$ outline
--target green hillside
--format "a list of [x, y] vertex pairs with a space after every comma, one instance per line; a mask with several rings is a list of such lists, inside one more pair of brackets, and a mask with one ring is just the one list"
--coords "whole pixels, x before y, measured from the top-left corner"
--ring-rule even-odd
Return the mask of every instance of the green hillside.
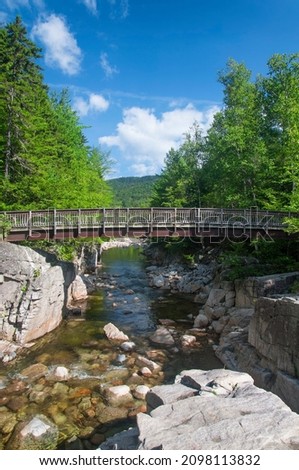
[[124, 177], [113, 179], [106, 181], [111, 188], [114, 196], [113, 201], [113, 207], [149, 207], [152, 195], [154, 183], [160, 178], [156, 174], [155, 176], [133, 177]]

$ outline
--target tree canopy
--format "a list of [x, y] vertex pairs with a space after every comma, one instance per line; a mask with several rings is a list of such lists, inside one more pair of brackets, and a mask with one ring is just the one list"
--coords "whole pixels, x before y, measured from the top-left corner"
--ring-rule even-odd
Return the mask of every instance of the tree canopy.
[[104, 179], [108, 159], [106, 154], [98, 148], [90, 148], [85, 139], [83, 127], [76, 112], [72, 109], [68, 93], [65, 89], [58, 95], [51, 94], [48, 88], [43, 82], [43, 75], [37, 61], [41, 56], [41, 50], [29, 39], [21, 18], [17, 17], [13, 23], [8, 24], [0, 29], [0, 185], [1, 195], [0, 210], [19, 209], [39, 209], [51, 207], [64, 208], [91, 207], [108, 206], [111, 201], [111, 191]]
[[268, 73], [266, 77], [259, 76], [254, 82], [251, 78], [251, 73], [245, 65], [230, 58], [224, 70], [219, 73], [219, 81], [223, 86], [223, 107], [214, 117], [212, 125], [205, 136], [201, 135], [196, 125], [186, 134], [184, 142], [176, 150], [171, 149], [167, 155], [160, 179], [155, 186], [155, 192], [152, 201], [154, 205], [163, 205], [227, 207], [246, 207], [257, 206], [261, 208], [299, 210], [299, 54], [276, 54], [268, 61]]

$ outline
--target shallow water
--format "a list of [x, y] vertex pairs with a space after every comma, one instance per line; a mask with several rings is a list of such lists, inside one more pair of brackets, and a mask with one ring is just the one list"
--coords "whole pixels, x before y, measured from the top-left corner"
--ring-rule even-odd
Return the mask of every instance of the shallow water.
[[[67, 381], [64, 390], [52, 381], [43, 378], [31, 384], [23, 408], [16, 411], [23, 420], [37, 413], [42, 413], [54, 420], [58, 426], [61, 434], [61, 442], [77, 436], [80, 440], [79, 448], [95, 448], [95, 439], [91, 439], [95, 431], [103, 438], [114, 433], [127, 422], [128, 412], [99, 420], [98, 413], [103, 413], [104, 402], [101, 387], [107, 383], [115, 385], [132, 382], [132, 374], [137, 370], [134, 361], [134, 354], [124, 353], [108, 341], [103, 332], [104, 325], [111, 322], [128, 335], [131, 341], [136, 343], [137, 353], [144, 356], [150, 351], [157, 356], [152, 360], [159, 361], [162, 357], [162, 371], [158, 376], [143, 380], [148, 386], [172, 382], [176, 374], [185, 369], [197, 368], [207, 370], [223, 366], [213, 353], [213, 337], [203, 333], [198, 339], [197, 346], [190, 348], [170, 348], [151, 344], [149, 336], [156, 328], [160, 319], [171, 319], [176, 321], [175, 327], [172, 331], [177, 338], [193, 327], [191, 317], [198, 314], [198, 304], [193, 303], [192, 298], [149, 287], [146, 275], [146, 261], [138, 247], [111, 249], [102, 253], [102, 266], [99, 270], [99, 281], [101, 285], [89, 298], [86, 312], [79, 317], [67, 318], [61, 326], [37, 342], [32, 348], [13, 363], [0, 367], [0, 377], [18, 378], [20, 371], [29, 365], [39, 363], [46, 365], [50, 371], [58, 366], [64, 366], [69, 369], [71, 378]], [[130, 410], [131, 416], [136, 415], [141, 405], [138, 401]], [[33, 398], [39, 392], [39, 401]], [[7, 440], [9, 436], [3, 435], [3, 442]], [[48, 395], [43, 397], [44, 391]]]

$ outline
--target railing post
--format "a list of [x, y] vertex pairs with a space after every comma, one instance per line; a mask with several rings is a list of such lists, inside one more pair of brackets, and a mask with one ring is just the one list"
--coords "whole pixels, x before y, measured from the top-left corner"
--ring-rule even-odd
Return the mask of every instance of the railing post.
[[102, 225], [103, 235], [105, 235], [106, 228], [106, 224], [105, 217], [106, 217], [105, 208], [103, 208], [103, 223]]
[[28, 229], [29, 233], [28, 234], [30, 238], [32, 235], [32, 212], [30, 209], [29, 213], [28, 224]]
[[176, 234], [177, 230], [177, 208], [174, 208], [174, 231]]
[[151, 236], [153, 232], [153, 226], [154, 210], [152, 206], [150, 209], [150, 232]]
[[81, 209], [78, 209], [78, 224], [77, 222], [78, 236], [80, 239], [81, 235]]
[[130, 223], [129, 225], [130, 217], [130, 210], [128, 207], [126, 210], [126, 236], [130, 235], [129, 234], [129, 227]]
[[57, 229], [57, 222], [56, 217], [57, 219], [57, 212], [55, 207], [53, 210], [53, 238], [56, 239]]

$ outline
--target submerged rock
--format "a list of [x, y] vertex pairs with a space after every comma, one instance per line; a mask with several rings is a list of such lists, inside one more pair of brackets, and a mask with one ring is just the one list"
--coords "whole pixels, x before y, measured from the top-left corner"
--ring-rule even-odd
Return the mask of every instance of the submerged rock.
[[21, 375], [26, 378], [30, 382], [38, 379], [44, 376], [48, 373], [48, 367], [43, 364], [39, 363], [36, 363], [26, 368], [21, 371]]
[[123, 351], [128, 352], [132, 351], [136, 348], [136, 344], [134, 342], [128, 341], [124, 341], [126, 342], [123, 342], [120, 346]]
[[16, 426], [13, 436], [10, 440], [7, 448], [15, 450], [52, 450], [56, 449], [58, 441], [58, 427], [44, 415], [37, 415], [26, 422], [20, 423]]

